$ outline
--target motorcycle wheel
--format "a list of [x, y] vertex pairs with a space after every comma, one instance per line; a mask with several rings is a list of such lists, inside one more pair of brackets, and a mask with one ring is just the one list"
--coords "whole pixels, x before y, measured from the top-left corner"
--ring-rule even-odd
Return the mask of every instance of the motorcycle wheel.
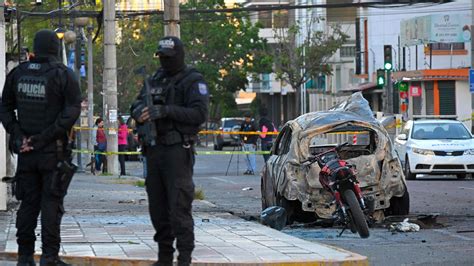
[[354, 225], [358, 232], [361, 238], [368, 238], [370, 234], [365, 216], [362, 211], [360, 207], [359, 203], [353, 191], [351, 190], [347, 190], [345, 191], [344, 192], [344, 198], [350, 209], [349, 211], [351, 215], [352, 221], [351, 221]]

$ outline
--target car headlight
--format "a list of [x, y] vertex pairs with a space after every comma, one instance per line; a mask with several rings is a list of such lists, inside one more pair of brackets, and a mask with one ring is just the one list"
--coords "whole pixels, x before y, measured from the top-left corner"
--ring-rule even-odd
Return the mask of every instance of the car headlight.
[[474, 149], [470, 149], [465, 151], [464, 150], [464, 155], [474, 155]]
[[415, 153], [423, 155], [435, 155], [433, 151], [431, 150], [422, 149], [416, 148], [412, 148], [412, 151]]

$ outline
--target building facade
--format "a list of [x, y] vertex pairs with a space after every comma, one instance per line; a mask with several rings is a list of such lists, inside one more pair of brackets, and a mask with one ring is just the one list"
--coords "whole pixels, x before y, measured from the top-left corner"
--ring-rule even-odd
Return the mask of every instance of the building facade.
[[[421, 7], [417, 6], [394, 8], [371, 8], [359, 10], [359, 17], [367, 20], [368, 28], [368, 43], [369, 81], [374, 82], [376, 69], [383, 68], [384, 60], [383, 45], [392, 45], [393, 69], [392, 79], [394, 83], [403, 81], [408, 83], [407, 100], [401, 100], [399, 93], [395, 87], [395, 113], [405, 113], [406, 120], [415, 115], [457, 115], [458, 119], [464, 121], [468, 127], [472, 128], [473, 94], [469, 91], [468, 80], [468, 69], [471, 64], [470, 56], [471, 44], [470, 30], [472, 6], [470, 0], [458, 0], [451, 3]], [[399, 103], [407, 103], [407, 111], [400, 107]]]

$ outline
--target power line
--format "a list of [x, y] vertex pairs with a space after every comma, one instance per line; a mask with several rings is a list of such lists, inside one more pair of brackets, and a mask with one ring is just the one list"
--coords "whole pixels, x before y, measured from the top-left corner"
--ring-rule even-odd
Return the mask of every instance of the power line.
[[[249, 7], [226, 8], [216, 9], [198, 9], [194, 8], [188, 9], [181, 9], [180, 13], [185, 14], [227, 13], [233, 13], [244, 12], [259, 11], [282, 10], [310, 9], [317, 8], [343, 8], [352, 7], [356, 8], [373, 7], [380, 5], [387, 5], [383, 0], [378, 2], [366, 3], [353, 3], [331, 4], [294, 5], [269, 5]], [[77, 11], [73, 10], [66, 12], [58, 9], [47, 12], [38, 12], [18, 11], [23, 15], [45, 17], [43, 16], [52, 17], [57, 17], [66, 15], [70, 17], [95, 17], [101, 12], [97, 11]], [[136, 16], [153, 15], [155, 14], [162, 15], [164, 11], [158, 10], [147, 10], [145, 11], [118, 11], [116, 16]]]

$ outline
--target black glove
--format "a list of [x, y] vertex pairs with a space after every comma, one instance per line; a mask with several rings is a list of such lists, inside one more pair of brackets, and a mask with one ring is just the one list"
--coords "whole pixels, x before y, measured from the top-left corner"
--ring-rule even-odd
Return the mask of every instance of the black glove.
[[150, 107], [148, 111], [150, 116], [150, 120], [154, 120], [163, 118], [167, 116], [167, 106], [163, 105], [154, 105]]
[[29, 138], [29, 145], [33, 147], [34, 150], [39, 150], [43, 148], [48, 144], [41, 135], [34, 135]]
[[140, 103], [134, 103], [131, 107], [131, 116], [138, 122], [139, 119], [143, 111], [143, 110], [146, 106], [144, 104]]

